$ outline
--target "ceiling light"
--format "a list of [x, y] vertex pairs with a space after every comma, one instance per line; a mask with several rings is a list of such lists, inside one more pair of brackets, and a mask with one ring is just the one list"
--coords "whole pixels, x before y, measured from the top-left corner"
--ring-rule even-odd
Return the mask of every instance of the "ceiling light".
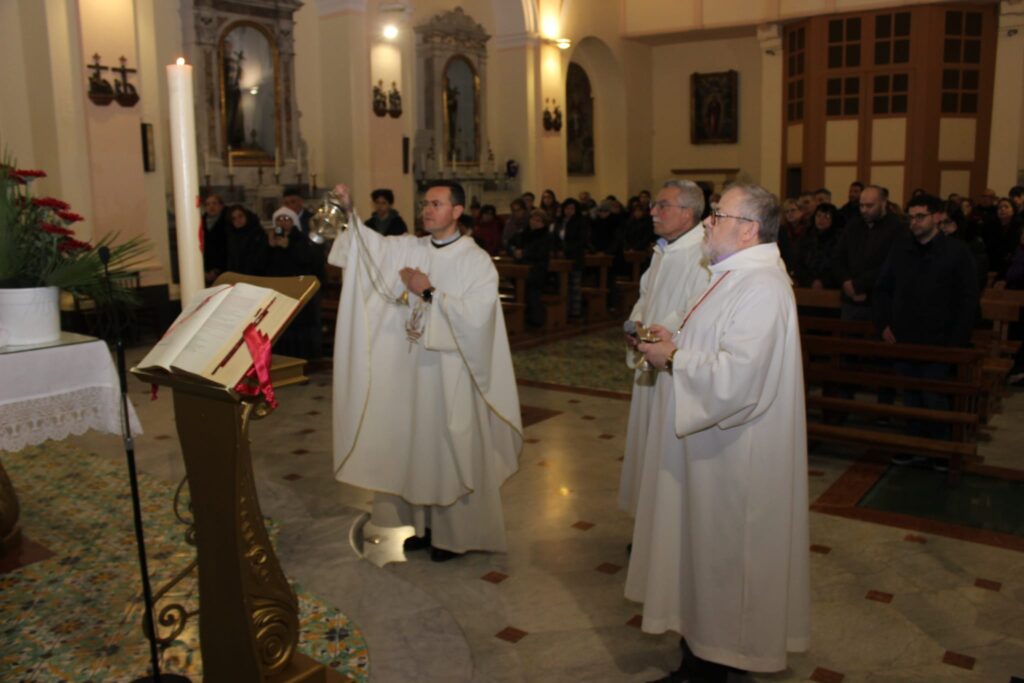
[[384, 38], [388, 40], [393, 40], [397, 38], [399, 32], [397, 27], [393, 24], [388, 24], [384, 26], [382, 33]]

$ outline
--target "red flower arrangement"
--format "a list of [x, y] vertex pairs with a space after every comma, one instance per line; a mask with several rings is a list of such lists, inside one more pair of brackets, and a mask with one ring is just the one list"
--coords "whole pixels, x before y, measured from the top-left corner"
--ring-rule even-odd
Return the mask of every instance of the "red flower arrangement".
[[[43, 170], [19, 170], [5, 153], [0, 162], [0, 288], [21, 288], [54, 286], [101, 301], [109, 300], [108, 289], [105, 284], [103, 263], [99, 259], [99, 246], [110, 250], [109, 270], [112, 277], [135, 269], [149, 246], [144, 240], [136, 238], [115, 246], [116, 234], [109, 234], [93, 244], [77, 238], [69, 225], [86, 220], [80, 214], [71, 211], [68, 203], [54, 197], [31, 197], [32, 182], [47, 176]], [[115, 299], [131, 300], [135, 294], [128, 288], [114, 287], [110, 293]]]

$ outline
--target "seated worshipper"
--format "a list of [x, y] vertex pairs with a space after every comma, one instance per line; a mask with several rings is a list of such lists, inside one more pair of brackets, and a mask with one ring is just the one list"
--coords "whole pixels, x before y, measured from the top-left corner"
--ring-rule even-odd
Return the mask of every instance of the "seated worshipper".
[[516, 234], [527, 229], [527, 224], [529, 215], [524, 201], [520, 199], [515, 199], [510, 204], [510, 214], [504, 225], [502, 233], [502, 250], [508, 254], [511, 241]]
[[775, 196], [758, 185], [734, 185], [725, 191], [717, 208], [705, 221], [704, 252], [710, 263], [711, 283], [674, 328], [653, 326], [660, 342], [637, 345], [651, 365], [666, 372], [671, 381], [659, 382], [645, 446], [644, 464], [625, 593], [628, 599], [643, 602], [642, 631], [657, 634], [670, 630], [685, 636], [682, 666], [662, 681], [726, 682], [730, 668], [772, 673], [786, 668], [787, 651], [807, 651], [810, 637], [810, 592], [806, 423], [800, 336], [794, 294], [775, 243], [780, 215]]
[[[939, 228], [940, 219], [945, 217], [943, 201], [928, 194], [921, 194], [911, 199], [908, 208], [910, 230], [897, 238], [882, 268], [874, 289], [875, 297], [873, 307], [876, 325], [884, 342], [961, 347], [969, 346], [979, 304], [979, 292], [974, 261], [967, 246], [961, 241], [947, 236]], [[949, 363], [898, 361], [893, 364], [896, 374], [917, 378], [939, 380], [948, 377], [952, 369]], [[903, 392], [904, 406], [948, 411], [949, 401], [947, 395], [910, 389]], [[912, 436], [941, 439], [949, 439], [949, 425], [941, 422], [912, 420], [908, 424]], [[907, 464], [914, 459], [909, 456], [898, 456], [892, 459], [894, 464]], [[941, 469], [945, 469], [945, 460], [934, 462]]]
[[300, 218], [294, 227], [309, 235], [309, 224], [312, 214], [305, 206], [305, 202], [299, 188], [292, 187], [285, 189], [282, 199], [283, 205], [293, 211]]
[[256, 214], [239, 205], [234, 205], [229, 209], [230, 229], [227, 235], [226, 247], [226, 270], [247, 275], [265, 276], [268, 258], [268, 237]]
[[230, 220], [229, 213], [225, 208], [223, 201], [219, 195], [211, 194], [205, 198], [203, 215], [201, 219], [201, 244], [203, 255], [204, 278], [207, 285], [211, 285], [226, 268], [227, 233]]
[[[655, 231], [658, 237], [650, 265], [640, 279], [639, 297], [629, 317], [630, 321], [648, 326], [659, 324], [666, 328], [675, 329], [691, 305], [707, 287], [711, 275], [701, 249], [705, 232], [701, 220], [705, 205], [703, 192], [699, 186], [688, 180], [669, 180], [664, 183], [651, 209]], [[668, 373], [655, 371], [636, 350], [638, 337], [626, 334], [626, 364], [634, 373], [633, 384], [618, 501], [622, 509], [635, 517], [644, 467], [645, 443], [655, 407], [656, 385], [672, 382]]]
[[547, 189], [542, 192], [539, 208], [545, 211], [547, 215], [547, 221], [549, 225], [553, 224], [559, 218], [560, 212], [560, 205], [553, 190]]
[[[280, 207], [273, 215], [274, 230], [269, 238], [268, 263], [266, 272], [267, 276], [284, 276], [313, 275], [322, 283], [325, 277], [325, 258], [323, 248], [309, 240], [306, 234], [297, 229], [298, 216], [288, 207]], [[289, 324], [273, 347], [275, 353], [307, 359], [315, 359], [321, 357], [323, 345], [320, 304], [321, 300], [319, 290]]]
[[525, 205], [527, 212], [532, 211], [535, 206], [535, 194], [530, 191], [526, 191], [520, 196]]
[[[465, 192], [458, 183], [442, 181], [427, 189], [421, 218], [427, 237], [384, 237], [365, 227], [354, 213], [351, 226], [335, 240], [328, 261], [344, 270], [336, 333], [334, 371], [334, 467], [337, 480], [374, 491], [373, 524], [386, 527], [413, 525], [416, 535], [405, 542], [406, 551], [430, 548], [432, 561], [444, 562], [470, 550], [504, 552], [506, 539], [500, 494], [501, 484], [517, 470], [523, 440], [518, 396], [498, 289], [498, 274], [490, 256], [458, 231], [457, 223], [465, 208]], [[335, 187], [344, 207], [352, 209], [347, 186]]]
[[530, 216], [528, 230], [516, 234], [512, 241], [510, 252], [517, 262], [528, 264], [530, 268], [526, 283], [525, 301], [526, 309], [525, 316], [527, 324], [534, 328], [542, 328], [546, 321], [546, 307], [543, 301], [543, 294], [551, 248], [552, 237], [548, 231], [546, 222], [547, 214], [539, 209], [534, 209]]
[[599, 204], [596, 210], [596, 216], [591, 223], [591, 237], [590, 241], [593, 248], [602, 253], [613, 255], [619, 250], [618, 238], [621, 226], [625, 218], [621, 205], [614, 196], [610, 196]]
[[374, 207], [374, 212], [364, 224], [384, 236], [395, 235], [403, 235], [409, 232], [404, 221], [396, 210], [392, 208], [394, 201], [394, 195], [391, 189], [375, 189], [371, 194]]
[[577, 318], [582, 315], [582, 278], [587, 247], [589, 243], [590, 231], [589, 221], [581, 209], [578, 201], [572, 197], [561, 202], [560, 217], [554, 225], [553, 241], [560, 256], [573, 262], [572, 270], [569, 275], [569, 308], [568, 313], [569, 317]]
[[482, 205], [473, 233], [474, 240], [489, 254], [493, 256], [501, 254], [502, 231], [496, 215], [496, 209], [492, 204]]
[[797, 286], [818, 289], [837, 289], [840, 285], [834, 270], [833, 259], [841, 231], [838, 223], [840, 219], [837, 208], [829, 203], [818, 204], [812, 219], [813, 228], [809, 229], [800, 241], [795, 262], [795, 282]]
[[652, 220], [649, 210], [645, 210], [637, 198], [633, 203], [628, 217], [625, 221], [621, 231], [624, 250], [646, 251], [655, 240]]

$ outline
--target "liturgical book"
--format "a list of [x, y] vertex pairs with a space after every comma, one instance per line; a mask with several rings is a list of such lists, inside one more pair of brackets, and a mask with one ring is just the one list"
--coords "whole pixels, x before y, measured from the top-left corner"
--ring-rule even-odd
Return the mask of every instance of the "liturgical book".
[[139, 370], [153, 370], [189, 376], [213, 384], [234, 388], [253, 364], [253, 359], [242, 335], [251, 324], [272, 341], [287, 324], [301, 306], [299, 301], [274, 290], [244, 283], [217, 285], [198, 292], [160, 340], [137, 366]]

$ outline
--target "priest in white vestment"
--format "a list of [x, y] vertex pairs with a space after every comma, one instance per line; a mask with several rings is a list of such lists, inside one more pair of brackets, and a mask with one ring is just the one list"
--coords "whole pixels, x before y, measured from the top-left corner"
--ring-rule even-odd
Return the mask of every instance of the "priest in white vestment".
[[765, 673], [786, 668], [786, 652], [807, 650], [810, 632], [808, 496], [804, 388], [797, 312], [791, 286], [776, 245], [779, 212], [776, 198], [761, 187], [749, 185], [730, 188], [706, 223], [705, 251], [711, 263], [712, 282], [675, 329], [656, 328], [661, 342], [637, 346], [653, 366], [665, 369], [672, 382], [659, 383], [644, 454], [658, 453], [659, 467], [644, 469], [626, 586], [626, 598], [644, 602], [642, 629], [653, 634], [671, 630], [683, 635], [692, 655], [664, 681], [725, 681], [728, 667]]
[[[701, 220], [705, 205], [703, 190], [693, 181], [673, 179], [665, 182], [651, 207], [654, 230], [658, 237], [650, 265], [641, 278], [639, 298], [628, 319], [646, 326], [657, 324], [675, 330], [689, 306], [708, 284], [711, 275], [702, 252], [704, 230]], [[622, 509], [635, 516], [643, 468], [649, 464], [644, 458], [648, 426], [657, 384], [670, 382], [668, 375], [651, 367], [636, 350], [637, 337], [627, 334], [627, 365], [634, 370], [634, 378], [619, 494], [619, 504]]]
[[[498, 275], [489, 255], [457, 230], [457, 220], [464, 210], [465, 193], [457, 183], [442, 183], [427, 190], [422, 216], [426, 237], [379, 235], [352, 215], [351, 226], [337, 238], [327, 260], [345, 270], [336, 330], [334, 365], [334, 467], [337, 480], [375, 491], [373, 522], [379, 526], [414, 525], [417, 537], [406, 542], [406, 550], [430, 547], [432, 560], [443, 561], [470, 550], [505, 551], [506, 539], [499, 488], [517, 470], [522, 441], [520, 407], [498, 290]], [[350, 206], [347, 188], [338, 185], [336, 192], [346, 206]]]

